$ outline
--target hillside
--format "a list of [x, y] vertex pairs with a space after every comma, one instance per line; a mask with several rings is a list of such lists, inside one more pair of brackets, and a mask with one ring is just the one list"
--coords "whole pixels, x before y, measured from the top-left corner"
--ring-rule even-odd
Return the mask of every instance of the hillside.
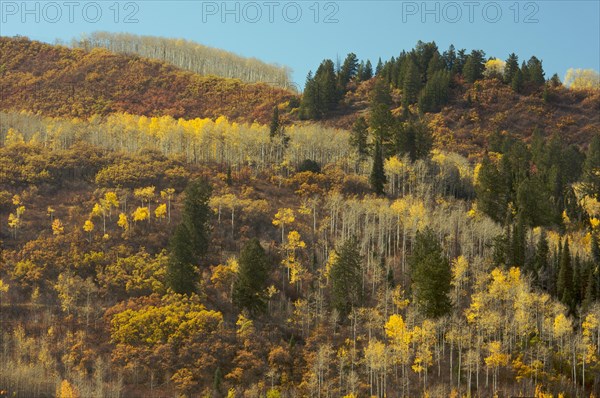
[[[548, 98], [544, 101], [542, 89], [528, 94], [519, 94], [497, 79], [483, 79], [472, 85], [460, 80], [457, 82], [451, 93], [449, 102], [438, 112], [425, 113], [424, 118], [432, 128], [438, 148], [466, 155], [480, 153], [489, 147], [490, 139], [495, 132], [508, 133], [529, 143], [535, 129], [547, 136], [557, 133], [568, 143], [586, 147], [594, 135], [600, 132], [600, 91], [580, 91], [570, 90], [565, 87], [549, 87]], [[358, 115], [368, 115], [373, 80], [352, 84], [337, 108], [321, 122], [337, 128], [351, 129]], [[401, 91], [396, 89], [393, 93], [395, 114], [401, 114]]]
[[141, 36], [123, 33], [95, 32], [72, 41], [71, 46], [90, 50], [94, 48], [105, 48], [112, 52], [137, 55], [169, 63], [180, 68], [204, 75], [213, 75], [221, 77], [238, 79], [248, 83], [263, 82], [280, 88], [289, 86], [289, 68], [267, 64], [255, 58], [245, 58], [229, 52], [181, 39], [171, 39], [149, 36]]
[[0, 110], [29, 110], [51, 116], [78, 117], [88, 117], [94, 114], [103, 115], [120, 112], [151, 116], [166, 115], [191, 118], [200, 117], [216, 118], [223, 115], [233, 120], [268, 122], [275, 105], [290, 100], [294, 95], [287, 91], [270, 86], [264, 83], [248, 84], [239, 80], [200, 75], [182, 70], [164, 63], [135, 56], [112, 53], [103, 49], [88, 51], [50, 45], [22, 38], [0, 37], [0, 89], [3, 95]]
[[0, 397], [24, 398], [252, 398], [339, 397], [348, 398], [595, 397], [600, 389], [600, 135], [598, 129], [598, 93], [592, 88], [568, 91], [555, 78], [545, 79], [541, 62], [534, 57], [522, 65], [528, 79], [489, 74], [496, 60], [484, 61], [481, 51], [459, 51], [462, 69], [440, 61], [436, 44], [419, 42], [415, 50], [376, 68], [350, 54], [339, 69], [328, 59], [308, 79], [302, 97], [269, 86], [195, 74], [154, 60], [97, 49], [88, 51], [44, 44], [21, 38], [0, 38], [0, 298]]

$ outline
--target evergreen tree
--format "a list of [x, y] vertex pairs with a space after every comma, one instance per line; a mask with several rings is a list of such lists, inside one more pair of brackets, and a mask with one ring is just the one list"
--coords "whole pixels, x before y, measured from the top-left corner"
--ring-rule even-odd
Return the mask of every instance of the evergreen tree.
[[562, 86], [562, 83], [558, 75], [558, 74], [554, 73], [550, 79], [550, 85], [555, 88]]
[[524, 267], [526, 260], [525, 254], [526, 244], [526, 234], [524, 218], [523, 213], [518, 213], [516, 221], [513, 226], [512, 241], [512, 263], [509, 265], [513, 266]]
[[521, 93], [524, 85], [523, 74], [520, 69], [516, 69], [518, 70], [514, 73], [511, 83], [511, 87], [513, 91], [517, 93]]
[[456, 54], [455, 48], [453, 44], [451, 44], [448, 49], [448, 50], [443, 53], [442, 57], [444, 61], [446, 67], [448, 71], [453, 71], [455, 66], [457, 57]]
[[381, 57], [379, 57], [377, 65], [376, 64], [375, 76], [379, 76], [382, 71], [383, 67], [383, 63], [382, 62]]
[[584, 190], [586, 194], [600, 201], [600, 135], [596, 134], [592, 139], [589, 145], [586, 155], [587, 155], [583, 165], [583, 176]]
[[574, 310], [575, 302], [575, 295], [573, 281], [574, 274], [570, 252], [568, 239], [567, 237], [560, 257], [560, 265], [557, 283], [557, 293], [560, 300], [572, 310]]
[[338, 76], [339, 84], [341, 90], [345, 91], [347, 85], [357, 74], [359, 65], [357, 56], [353, 53], [349, 53], [346, 58], [341, 68]]
[[266, 306], [266, 291], [269, 274], [269, 266], [267, 257], [264, 250], [257, 238], [253, 238], [246, 243], [242, 249], [238, 260], [239, 270], [233, 285], [232, 298], [234, 303], [238, 308], [248, 310], [250, 313], [255, 314], [264, 310]]
[[196, 287], [197, 265], [200, 259], [207, 253], [210, 229], [209, 220], [211, 212], [208, 203], [213, 189], [206, 180], [199, 179], [190, 183], [184, 192], [185, 197], [181, 223], [176, 228], [169, 242], [169, 260], [167, 268], [167, 284], [174, 292], [189, 294], [195, 291]]
[[480, 166], [475, 187], [477, 200], [477, 206], [482, 212], [486, 214], [494, 220], [500, 223], [504, 221], [508, 204], [505, 190], [503, 184], [499, 183], [502, 178], [496, 166], [491, 161], [487, 155], [485, 155]]
[[365, 66], [361, 75], [361, 81], [363, 81], [370, 80], [373, 76], [373, 70], [372, 65], [370, 60], [367, 60], [365, 64]]
[[536, 87], [542, 86], [545, 82], [545, 75], [542, 64], [541, 60], [534, 56], [533, 56], [527, 61], [528, 77], [528, 81]]
[[468, 83], [473, 83], [483, 77], [483, 73], [485, 69], [485, 59], [484, 61], [485, 53], [481, 50], [473, 50], [469, 56], [468, 56], [463, 68], [462, 72], [465, 79]]
[[311, 71], [309, 71], [306, 80], [304, 91], [302, 97], [300, 108], [300, 117], [304, 119], [315, 119], [320, 117], [320, 112], [319, 105], [321, 101], [320, 98], [320, 91], [317, 82], [315, 81]]
[[441, 106], [447, 103], [449, 96], [450, 73], [444, 70], [436, 71], [429, 80], [419, 96], [419, 107], [422, 112], [437, 112], [441, 110]]
[[542, 229], [540, 236], [535, 248], [535, 255], [533, 261], [532, 273], [534, 278], [538, 283], [540, 287], [547, 289], [548, 285], [547, 277], [549, 272], [549, 262], [548, 264], [549, 247], [547, 238], [545, 230]]
[[198, 260], [204, 256], [208, 249], [210, 229], [210, 218], [212, 211], [208, 203], [212, 193], [212, 188], [207, 180], [203, 179], [197, 179], [189, 184], [184, 193], [185, 197], [182, 218], [182, 222], [188, 229], [192, 244], [192, 251]]
[[380, 141], [376, 141], [375, 145], [375, 149], [373, 152], [373, 165], [369, 180], [372, 188], [374, 192], [378, 195], [384, 195], [384, 186], [387, 181], [384, 169], [383, 156], [383, 152]]
[[359, 162], [364, 160], [368, 156], [369, 152], [368, 147], [368, 125], [364, 117], [360, 116], [355, 122], [351, 131], [350, 138], [350, 143], [352, 147], [356, 150], [359, 156]]
[[343, 319], [349, 314], [352, 309], [360, 304], [362, 299], [361, 272], [361, 264], [362, 260], [357, 239], [353, 237], [345, 241], [340, 248], [336, 249], [338, 256], [330, 271], [331, 287], [331, 300], [333, 308], [335, 308]]
[[167, 266], [167, 284], [174, 292], [182, 294], [190, 294], [196, 291], [196, 281], [197, 277], [196, 264], [196, 259], [193, 252], [193, 246], [191, 237], [188, 228], [182, 223], [176, 227], [174, 232], [170, 239], [169, 246], [169, 260]]
[[278, 106], [274, 106], [273, 113], [270, 125], [270, 136], [271, 140], [278, 135], [280, 126], [280, 123], [279, 110]]
[[514, 77], [518, 72], [519, 70], [518, 56], [515, 53], [511, 53], [505, 62], [504, 75], [504, 82], [511, 85]]
[[394, 120], [390, 109], [392, 102], [389, 86], [383, 78], [378, 78], [371, 93], [371, 98], [369, 124], [374, 136], [375, 140], [381, 144], [383, 153], [389, 152], [389, 147], [391, 143], [391, 137]]
[[451, 304], [449, 296], [451, 279], [451, 274], [448, 260], [443, 256], [442, 249], [431, 229], [427, 228], [424, 232], [417, 232], [413, 252], [410, 258], [411, 274], [413, 291], [415, 296], [416, 302], [424, 315], [430, 317], [438, 317], [447, 314], [451, 309]]
[[405, 107], [416, 102], [417, 101], [421, 86], [421, 80], [417, 66], [411, 61], [409, 61], [404, 78], [403, 84], [402, 99], [402, 105]]

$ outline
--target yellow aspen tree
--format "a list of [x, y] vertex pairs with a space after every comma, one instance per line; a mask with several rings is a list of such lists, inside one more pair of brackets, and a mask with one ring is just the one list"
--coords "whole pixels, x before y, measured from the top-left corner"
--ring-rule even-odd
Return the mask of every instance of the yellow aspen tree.
[[60, 219], [56, 218], [52, 223], [51, 227], [54, 235], [62, 235], [64, 232], [64, 227]]
[[129, 230], [129, 223], [127, 215], [123, 213], [119, 213], [119, 218], [117, 222], [117, 225], [120, 227], [126, 232]]
[[166, 199], [167, 203], [167, 216], [168, 222], [170, 225], [171, 221], [171, 204], [175, 190], [174, 188], [168, 188], [160, 192], [161, 198]]
[[83, 226], [83, 230], [88, 233], [89, 240], [91, 241], [92, 232], [94, 229], [94, 223], [89, 219], [87, 220], [86, 220]]
[[276, 214], [272, 222], [274, 226], [281, 226], [281, 243], [283, 244], [285, 241], [285, 228], [286, 224], [290, 224], [294, 222], [295, 218], [294, 211], [289, 208], [280, 208]]
[[143, 221], [149, 219], [150, 212], [148, 207], [137, 207], [135, 211], [132, 214], [132, 218], [134, 222]]
[[161, 219], [165, 219], [167, 215], [167, 205], [163, 203], [158, 206], [157, 207], [154, 211], [155, 217], [160, 220]]
[[[484, 360], [488, 369], [492, 369], [493, 373], [493, 391], [496, 392], [497, 390], [497, 380], [499, 368], [502, 366], [507, 366], [510, 356], [502, 351], [502, 346], [501, 342], [497, 341], [493, 341], [488, 344], [487, 349], [489, 355]], [[487, 383], [487, 376], [486, 378], [486, 385]]]
[[80, 397], [76, 389], [70, 382], [64, 379], [58, 387], [56, 393], [56, 397], [59, 398], [78, 398]]
[[298, 260], [296, 250], [305, 248], [306, 246], [305, 242], [303, 242], [300, 235], [297, 231], [293, 230], [288, 233], [287, 242], [284, 244], [285, 256], [282, 262], [283, 265], [287, 271], [288, 277], [291, 284], [300, 282], [306, 270]]

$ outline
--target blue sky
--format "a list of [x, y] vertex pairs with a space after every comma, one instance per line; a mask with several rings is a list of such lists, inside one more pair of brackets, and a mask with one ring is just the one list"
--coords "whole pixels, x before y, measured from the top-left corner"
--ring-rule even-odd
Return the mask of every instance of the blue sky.
[[323, 58], [344, 58], [348, 52], [355, 52], [360, 59], [372, 59], [374, 65], [379, 56], [385, 60], [405, 49], [411, 49], [418, 40], [435, 41], [442, 51], [452, 43], [458, 48], [485, 50], [487, 55], [505, 59], [513, 50], [523, 61], [534, 55], [543, 60], [547, 77], [556, 72], [562, 78], [569, 67], [600, 69], [600, 0], [578, 1], [410, 1], [284, 1], [276, 0], [254, 1], [176, 1], [154, 0], [132, 1], [88, 1], [66, 0], [25, 2], [0, 0], [0, 34], [8, 36], [23, 35], [38, 40], [52, 42], [56, 39], [69, 40], [82, 34], [100, 30], [189, 39], [207, 45], [291, 67], [293, 81], [303, 88], [307, 71], [315, 69]]

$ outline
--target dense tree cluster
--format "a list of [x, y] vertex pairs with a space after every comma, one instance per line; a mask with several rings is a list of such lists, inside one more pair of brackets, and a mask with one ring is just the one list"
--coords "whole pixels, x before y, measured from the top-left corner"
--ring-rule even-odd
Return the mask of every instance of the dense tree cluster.
[[[561, 109], [561, 123], [583, 129], [584, 146], [569, 145], [562, 126], [553, 131], [541, 128], [527, 140], [516, 123], [512, 132], [473, 131], [470, 137], [488, 150], [470, 152], [468, 157], [441, 149], [455, 137], [442, 113], [423, 115], [419, 108], [441, 109], [444, 97], [458, 90], [465, 103], [456, 123], [479, 119], [485, 107], [496, 121], [507, 116], [493, 104], [497, 93], [518, 97], [508, 85], [521, 72], [524, 92], [541, 82], [541, 63], [534, 58], [520, 67], [515, 55], [505, 62], [486, 58], [482, 52], [439, 52], [433, 43], [421, 43], [399, 63], [379, 62], [374, 73], [351, 53], [340, 67], [325, 61], [313, 79], [330, 89], [340, 103], [350, 95], [364, 96], [365, 112], [350, 117], [351, 131], [291, 121], [283, 105], [270, 104], [264, 124], [241, 124], [228, 119], [176, 118], [160, 113], [150, 116], [110, 112], [79, 119], [57, 118], [16, 111], [0, 113], [0, 395], [20, 397], [257, 397], [329, 396], [350, 397], [555, 396], [592, 396], [600, 387], [600, 143], [593, 119], [573, 119], [580, 107]], [[597, 106], [597, 96], [576, 92], [590, 108]], [[536, 113], [543, 100], [524, 102]], [[9, 69], [27, 68], [17, 56]], [[406, 75], [400, 80], [392, 66], [398, 64]]]
[[172, 64], [180, 68], [188, 70], [204, 75], [211, 75], [242, 80], [249, 83], [262, 82], [283, 88], [291, 87], [289, 79], [290, 70], [282, 66], [270, 65], [253, 58], [244, 58], [235, 54], [182, 39], [172, 39], [150, 36], [140, 36], [126, 33], [94, 32], [71, 42], [72, 48], [82, 48], [88, 51], [94, 48], [105, 48], [115, 53], [134, 54]]

